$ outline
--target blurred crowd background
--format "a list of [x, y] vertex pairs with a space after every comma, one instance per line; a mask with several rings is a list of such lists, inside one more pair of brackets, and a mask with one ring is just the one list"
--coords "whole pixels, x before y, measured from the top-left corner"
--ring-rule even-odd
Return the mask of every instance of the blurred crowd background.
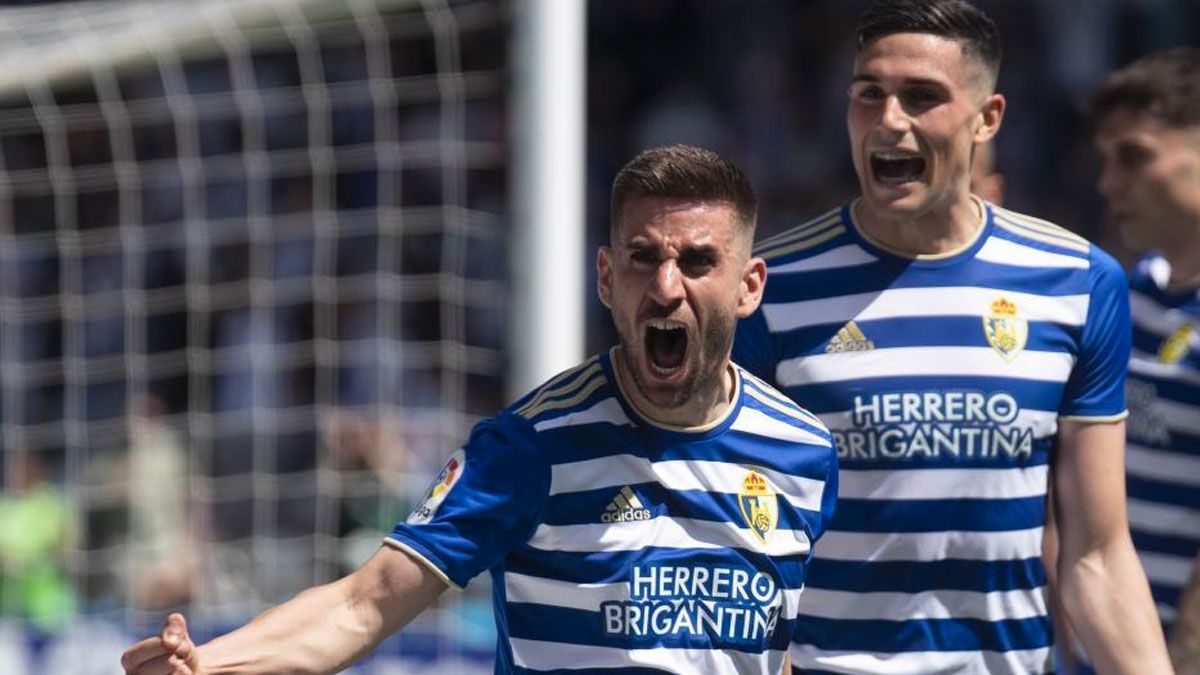
[[[506, 404], [509, 263], [511, 3], [502, 0], [456, 0], [391, 13], [351, 14], [320, 29], [257, 43], [243, 35], [202, 58], [148, 60], [144, 66], [0, 90], [0, 613], [39, 636], [51, 636], [83, 617], [101, 617], [140, 630], [176, 606], [206, 615], [214, 628], [353, 567], [376, 547], [474, 421]], [[746, 169], [761, 197], [760, 238], [802, 222], [852, 197], [856, 190], [843, 121], [859, 0], [594, 0], [588, 6], [587, 252], [588, 265], [606, 236], [612, 174], [639, 149], [684, 141], [717, 150]], [[999, 86], [1010, 103], [996, 147], [1009, 205], [1094, 238], [1128, 264], [1094, 193], [1097, 164], [1078, 107], [1109, 70], [1152, 50], [1200, 42], [1200, 0], [979, 0], [999, 23], [1006, 51]], [[490, 650], [490, 600], [484, 580], [435, 622], [432, 631], [470, 652]], [[10, 13], [70, 7], [45, 34], [68, 35], [110, 21], [119, 2], [23, 3], [0, 11], [0, 33], [22, 41], [39, 37]], [[606, 312], [587, 287], [589, 351], [599, 351], [615, 339]], [[4, 622], [0, 621], [0, 672], [3, 668]]]

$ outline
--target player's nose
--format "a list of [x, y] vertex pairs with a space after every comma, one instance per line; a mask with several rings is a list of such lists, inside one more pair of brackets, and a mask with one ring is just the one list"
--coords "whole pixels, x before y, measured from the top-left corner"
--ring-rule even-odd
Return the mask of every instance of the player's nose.
[[648, 293], [651, 299], [660, 305], [666, 306], [675, 303], [684, 297], [684, 292], [681, 272], [674, 258], [668, 258], [659, 264], [649, 284]]
[[902, 104], [896, 95], [888, 95], [883, 102], [880, 118], [880, 126], [889, 131], [898, 133], [902, 133], [908, 130], [910, 125], [910, 119]]

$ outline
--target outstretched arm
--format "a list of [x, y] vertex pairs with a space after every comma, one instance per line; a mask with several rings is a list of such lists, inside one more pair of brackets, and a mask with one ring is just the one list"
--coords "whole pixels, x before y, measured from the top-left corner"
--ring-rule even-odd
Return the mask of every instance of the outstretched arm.
[[1090, 423], [1061, 420], [1059, 435], [1059, 455], [1055, 472], [1055, 500], [1060, 547], [1058, 569], [1059, 588], [1072, 623], [1100, 673], [1160, 674], [1172, 672], [1146, 578], [1133, 547], [1128, 528], [1125, 501], [1124, 444], [1124, 423]]
[[1173, 628], [1169, 645], [1172, 662], [1178, 675], [1200, 675], [1200, 556], [1196, 557], [1190, 581], [1180, 597], [1178, 617]]
[[129, 675], [203, 675], [231, 673], [329, 673], [339, 671], [358, 660], [392, 632], [400, 629], [436, 599], [447, 587], [440, 577], [402, 551], [384, 547], [355, 572], [335, 582], [309, 589], [260, 615], [242, 628], [198, 647], [193, 644], [182, 616], [175, 614], [167, 619], [162, 635], [139, 642], [123, 654], [122, 664]]

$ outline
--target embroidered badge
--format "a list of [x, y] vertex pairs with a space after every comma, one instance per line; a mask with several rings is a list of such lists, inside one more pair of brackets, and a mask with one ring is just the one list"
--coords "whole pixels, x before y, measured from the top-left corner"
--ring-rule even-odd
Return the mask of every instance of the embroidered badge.
[[756, 471], [750, 470], [743, 480], [743, 485], [739, 497], [739, 505], [744, 519], [754, 533], [762, 542], [766, 543], [767, 538], [776, 527], [778, 519], [778, 506], [776, 493], [771, 490], [765, 477]]
[[1018, 307], [1006, 298], [1001, 297], [991, 302], [990, 313], [983, 317], [983, 326], [985, 335], [988, 342], [1006, 361], [1013, 361], [1024, 347], [1028, 336], [1028, 326], [1027, 321], [1018, 317]]

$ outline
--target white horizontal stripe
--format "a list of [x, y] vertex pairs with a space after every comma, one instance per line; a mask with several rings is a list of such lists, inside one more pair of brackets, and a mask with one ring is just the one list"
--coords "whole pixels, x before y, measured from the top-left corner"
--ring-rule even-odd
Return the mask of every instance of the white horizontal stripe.
[[[1052, 436], [1057, 432], [1058, 412], [1032, 409], [1022, 409], [1017, 414], [1016, 418], [1010, 423], [996, 426], [1005, 432], [1012, 429], [1030, 429], [1034, 438], [1043, 438]], [[846, 411], [823, 413], [819, 416], [820, 421], [832, 430], [845, 430], [858, 428], [858, 425], [852, 424], [851, 411]], [[930, 424], [955, 424], [931, 420]], [[931, 414], [925, 414], [926, 417], [935, 417]]]
[[1194, 435], [1200, 436], [1200, 405], [1189, 405], [1158, 397], [1154, 402], [1154, 407], [1161, 415], [1168, 428]]
[[1048, 470], [1046, 465], [1023, 468], [989, 469], [985, 468], [969, 469], [856, 470], [841, 468], [839, 472], [838, 498], [885, 500], [906, 499], [1007, 499], [1044, 496], [1046, 492]]
[[[1197, 318], [1183, 311], [1164, 307], [1153, 300], [1137, 292], [1131, 292], [1130, 297], [1131, 314], [1135, 325], [1146, 331], [1163, 337], [1171, 335], [1185, 324], [1196, 325]], [[1200, 349], [1200, 331], [1195, 331], [1189, 337], [1189, 346], [1193, 349]]]
[[965, 376], [996, 377], [1054, 382], [1066, 382], [1076, 357], [1069, 353], [1022, 350], [1010, 363], [991, 347], [905, 347], [856, 352], [811, 355], [783, 360], [777, 365], [776, 378], [782, 387], [890, 376]]
[[874, 653], [854, 651], [823, 651], [811, 646], [793, 643], [790, 651], [793, 664], [801, 668], [817, 669], [849, 673], [871, 673], [877, 675], [927, 675], [931, 673], [953, 673], [957, 675], [993, 675], [1003, 673], [1024, 674], [1053, 672], [1050, 647], [1026, 650], [1015, 650], [1006, 652], [974, 651]]
[[539, 525], [528, 542], [529, 546], [543, 550], [585, 552], [610, 551], [635, 551], [650, 546], [685, 549], [689, 548], [704, 549], [737, 548], [759, 551], [771, 556], [786, 556], [806, 554], [810, 548], [809, 540], [803, 530], [776, 529], [769, 534], [765, 544], [747, 527], [739, 527], [739, 523], [710, 521], [660, 516], [644, 521], [629, 521], [611, 524]]
[[[697, 490], [738, 495], [743, 489], [742, 482], [748, 472], [748, 468], [732, 463], [696, 460], [673, 460], [653, 463], [644, 458], [622, 454], [575, 462], [554, 465], [551, 469], [550, 495], [642, 483], [658, 483], [670, 490]], [[791, 475], [756, 465], [753, 469], [763, 475], [772, 489], [796, 508], [819, 512], [825, 485], [824, 481]]]
[[801, 599], [801, 615], [831, 619], [853, 619], [899, 621], [929, 619], [976, 619], [986, 621], [1033, 618], [1047, 615], [1044, 589], [984, 592], [949, 590], [928, 591], [916, 593], [878, 592], [860, 593], [820, 589], [809, 587]]
[[979, 259], [993, 263], [1013, 266], [1047, 268], [1069, 268], [1088, 269], [1090, 262], [1085, 258], [1054, 253], [999, 237], [993, 236], [988, 239], [975, 256]]
[[615, 398], [606, 398], [587, 409], [579, 411], [574, 411], [564, 415], [543, 420], [534, 425], [535, 430], [539, 432], [555, 428], [604, 422], [616, 425], [627, 425], [631, 423], [618, 402]]
[[1194, 567], [1194, 559], [1187, 557], [1140, 551], [1138, 554], [1148, 579], [1152, 582], [1182, 588], [1190, 578]]
[[611, 601], [629, 601], [628, 582], [583, 584], [526, 575], [506, 571], [505, 576], [505, 595], [508, 602], [543, 604], [582, 610], [597, 611], [601, 603]]
[[859, 246], [852, 244], [839, 247], [811, 257], [780, 265], [768, 267], [770, 275], [806, 272], [870, 264], [879, 261], [876, 257], [868, 253]]
[[[629, 601], [629, 582], [582, 584], [514, 573], [505, 572], [506, 599], [510, 602], [530, 603], [592, 611], [599, 611], [601, 604], [608, 601]], [[784, 610], [784, 618], [795, 618], [802, 589], [780, 589], [780, 600]]]
[[1128, 518], [1131, 529], [1152, 533], [1181, 536], [1200, 540], [1200, 511], [1178, 506], [1153, 503], [1130, 497], [1128, 501]]
[[639, 667], [658, 668], [683, 675], [711, 675], [715, 673], [779, 673], [783, 668], [785, 652], [781, 651], [769, 651], [759, 654], [728, 650], [670, 648], [632, 649], [548, 642], [516, 638], [511, 638], [510, 643], [515, 664], [520, 667], [538, 670]]
[[785, 331], [803, 326], [827, 323], [843, 323], [848, 320], [864, 321], [878, 319], [942, 316], [985, 316], [990, 313], [991, 303], [1000, 297], [1005, 297], [1016, 305], [1018, 318], [1030, 321], [1046, 321], [1073, 326], [1082, 325], [1087, 315], [1089, 297], [1085, 294], [1061, 296], [1047, 296], [981, 287], [904, 288], [787, 303], [768, 303], [763, 305], [764, 315], [771, 332]]
[[1040, 556], [1043, 528], [1037, 527], [1024, 530], [975, 532], [951, 531], [912, 533], [873, 533], [829, 531], [816, 544], [814, 556], [825, 559], [857, 561], [935, 561], [948, 559], [997, 560], [1023, 559]]
[[824, 447], [831, 447], [831, 442], [826, 438], [810, 432], [798, 426], [779, 420], [753, 408], [743, 406], [730, 428], [742, 432], [775, 439]]
[[1165, 364], [1158, 361], [1154, 355], [1141, 352], [1135, 350], [1129, 364], [1130, 372], [1149, 378], [1186, 383], [1200, 386], [1200, 372], [1187, 367], [1183, 363]]
[[1126, 462], [1126, 470], [1129, 475], [1144, 479], [1156, 480], [1200, 488], [1200, 457], [1159, 449], [1153, 449], [1131, 443], [1127, 445]]

